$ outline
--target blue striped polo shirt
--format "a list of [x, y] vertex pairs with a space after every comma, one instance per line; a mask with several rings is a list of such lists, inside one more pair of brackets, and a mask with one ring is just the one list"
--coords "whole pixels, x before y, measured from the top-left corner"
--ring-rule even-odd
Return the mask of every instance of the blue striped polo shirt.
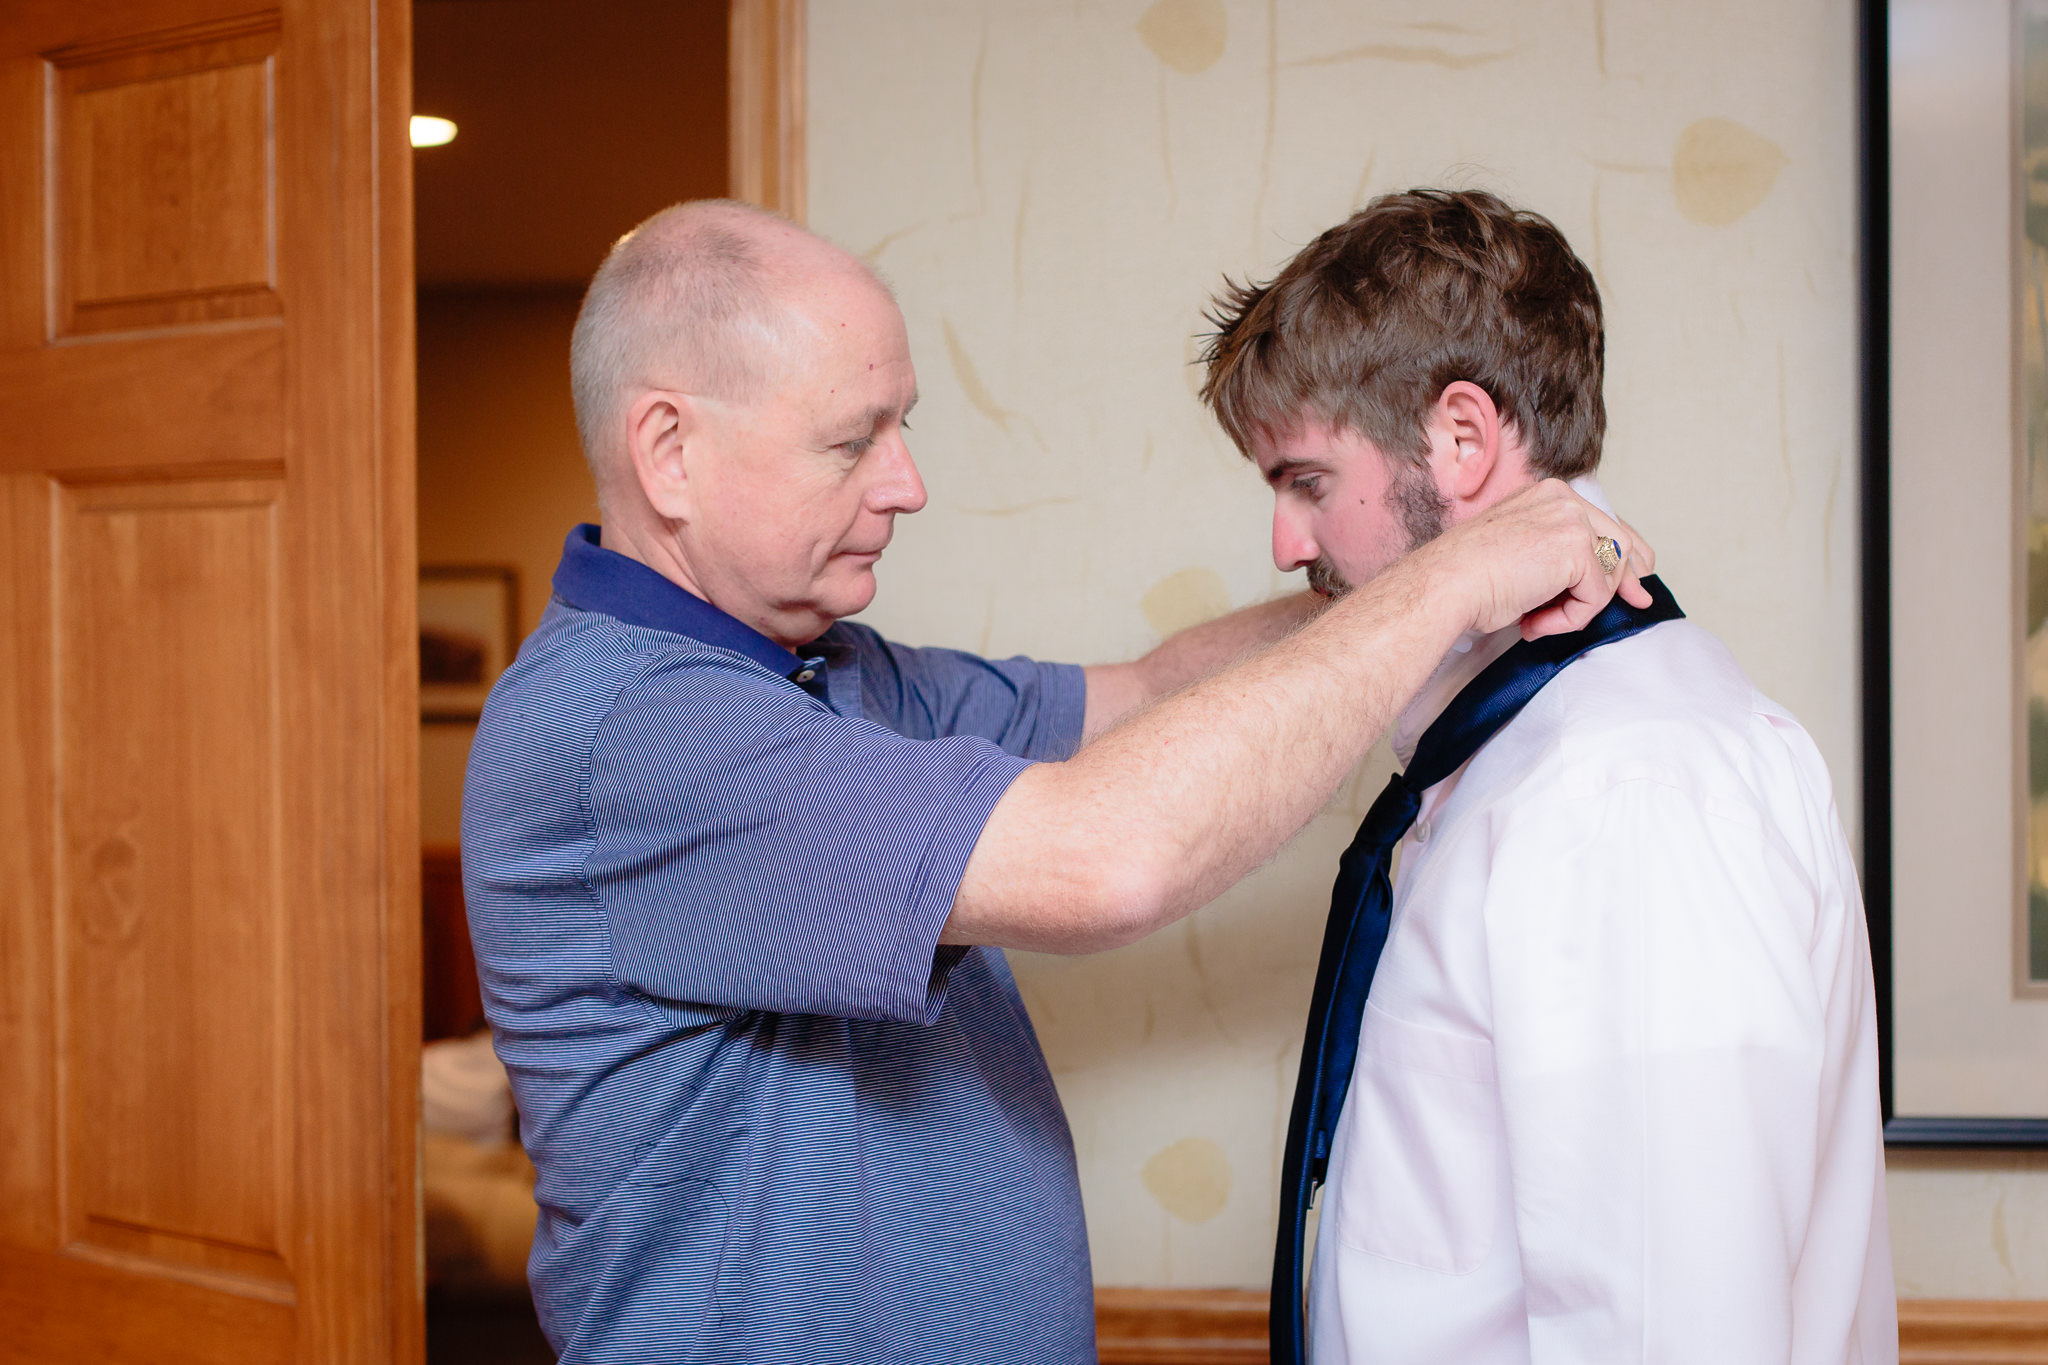
[[1086, 692], [1079, 668], [898, 646], [853, 623], [837, 623], [799, 657], [635, 561], [602, 548], [588, 525], [570, 534], [546, 615], [488, 698], [463, 792], [462, 846], [470, 924], [490, 1021], [519, 1103], [521, 1137], [537, 1168], [539, 1214], [529, 1272], [542, 1325], [565, 1362], [1092, 1363], [1092, 1285], [1071, 1137], [1034, 1033], [1000, 950], [937, 945], [966, 861], [994, 804], [1029, 760], [1065, 756], [1079, 741]]

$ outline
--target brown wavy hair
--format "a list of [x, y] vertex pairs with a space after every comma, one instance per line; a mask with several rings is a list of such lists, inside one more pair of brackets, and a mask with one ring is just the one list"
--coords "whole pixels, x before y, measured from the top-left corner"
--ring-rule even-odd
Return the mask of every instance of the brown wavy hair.
[[1384, 452], [1419, 460], [1427, 454], [1427, 415], [1448, 384], [1465, 379], [1484, 389], [1522, 438], [1533, 472], [1568, 479], [1598, 465], [1605, 428], [1603, 310], [1592, 274], [1549, 219], [1512, 207], [1491, 193], [1423, 188], [1381, 197], [1307, 245], [1266, 285], [1225, 283], [1205, 315], [1215, 328], [1201, 356], [1207, 375], [1200, 395], [1241, 450], [1248, 454], [1254, 436], [1292, 434], [1306, 412], [1363, 436]]

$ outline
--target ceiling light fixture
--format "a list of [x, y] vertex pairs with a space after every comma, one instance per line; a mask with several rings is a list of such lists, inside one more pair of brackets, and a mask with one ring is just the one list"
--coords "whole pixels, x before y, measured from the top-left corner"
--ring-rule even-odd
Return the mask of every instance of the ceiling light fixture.
[[444, 145], [452, 141], [457, 133], [457, 125], [450, 120], [441, 117], [415, 115], [410, 118], [410, 142], [414, 148]]

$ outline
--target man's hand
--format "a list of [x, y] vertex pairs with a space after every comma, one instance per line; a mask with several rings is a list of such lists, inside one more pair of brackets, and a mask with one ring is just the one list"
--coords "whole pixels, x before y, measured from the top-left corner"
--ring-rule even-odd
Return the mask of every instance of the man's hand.
[[[1655, 552], [1629, 527], [1587, 503], [1558, 479], [1545, 479], [1418, 549], [1406, 562], [1426, 591], [1438, 588], [1468, 593], [1471, 629], [1489, 633], [1519, 621], [1524, 639], [1580, 630], [1619, 592], [1631, 604], [1648, 607], [1650, 600], [1639, 579], [1654, 570]], [[1613, 573], [1601, 568], [1595, 546], [1601, 537], [1613, 537], [1620, 547], [1621, 563]]]
[[[997, 803], [965, 868], [942, 942], [1086, 953], [1131, 942], [1193, 911], [1265, 861], [1313, 816], [1466, 629], [1496, 630], [1520, 621], [1527, 637], [1579, 629], [1620, 589], [1641, 605], [1649, 601], [1636, 578], [1653, 562], [1638, 536], [1549, 480], [1447, 533], [1331, 603], [1275, 643], [1165, 698], [1106, 732], [1064, 762], [1035, 764], [1019, 775]], [[1601, 534], [1615, 537], [1625, 561], [1611, 576], [1600, 567], [1593, 544]]]

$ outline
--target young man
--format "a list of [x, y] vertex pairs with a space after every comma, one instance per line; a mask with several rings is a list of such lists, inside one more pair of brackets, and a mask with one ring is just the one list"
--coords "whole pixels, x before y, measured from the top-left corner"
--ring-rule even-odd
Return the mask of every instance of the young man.
[[[1815, 1365], [1897, 1360], [1895, 1313], [1886, 1226], [1872, 983], [1859, 891], [1822, 760], [1795, 719], [1755, 690], [1719, 641], [1686, 620], [1648, 618], [1563, 666], [1468, 761], [1469, 743], [1391, 803], [1408, 824], [1386, 935], [1362, 1010], [1312, 1026], [1303, 1088], [1313, 1088], [1318, 1036], [1356, 1037], [1356, 1063], [1334, 1072], [1342, 1116], [1317, 1152], [1312, 1121], [1297, 1117], [1289, 1175], [1329, 1162], [1306, 1311], [1312, 1359], [1406, 1365], [1645, 1361]], [[1218, 305], [1204, 398], [1274, 489], [1273, 556], [1334, 597], [1367, 583], [1401, 555], [1545, 476], [1564, 479], [1595, 504], [1604, 419], [1602, 311], [1593, 278], [1551, 223], [1483, 193], [1422, 190], [1383, 198], [1310, 244], [1269, 285], [1229, 289]], [[1404, 764], [1447, 707], [1452, 719], [1431, 736], [1440, 752], [1527, 655], [1513, 629], [1463, 637], [1393, 727]], [[1289, 1223], [1276, 1269], [1276, 1360], [1291, 1357], [1295, 1323]]]

